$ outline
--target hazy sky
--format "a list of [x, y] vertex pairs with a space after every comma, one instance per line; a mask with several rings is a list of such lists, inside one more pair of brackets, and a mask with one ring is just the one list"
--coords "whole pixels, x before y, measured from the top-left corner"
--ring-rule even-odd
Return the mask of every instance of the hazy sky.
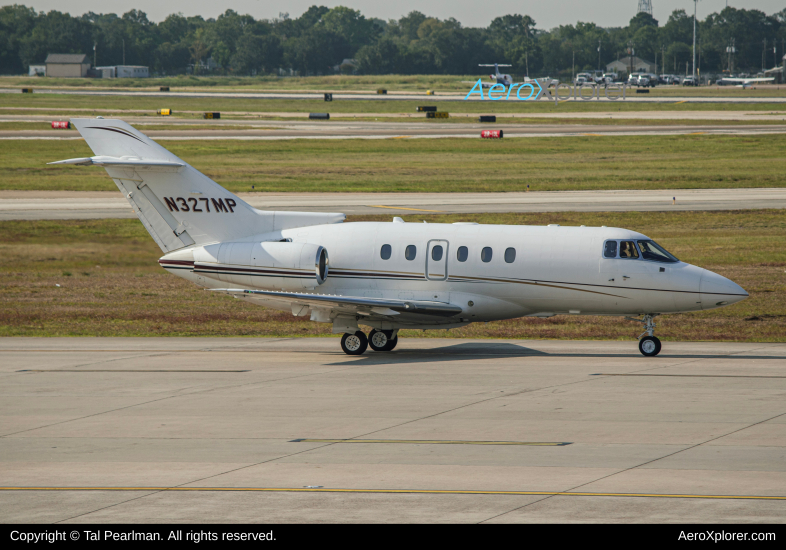
[[[205, 18], [217, 16], [228, 8], [243, 14], [249, 13], [256, 18], [276, 18], [280, 12], [289, 12], [290, 16], [297, 17], [311, 5], [346, 6], [360, 10], [364, 15], [383, 19], [398, 18], [413, 10], [441, 18], [454, 17], [465, 26], [485, 27], [497, 16], [514, 13], [527, 14], [534, 18], [539, 29], [547, 29], [563, 24], [573, 24], [577, 21], [594, 22], [601, 26], [624, 26], [637, 11], [638, 0], [498, 0], [486, 3], [475, 0], [398, 0], [394, 2], [381, 2], [377, 0], [221, 0], [169, 0], [165, 2], [158, 0], [15, 0], [11, 2], [2, 0], [3, 5], [17, 3], [31, 6], [40, 11], [58, 10], [76, 15], [91, 11], [98, 13], [123, 13], [135, 8], [144, 11], [152, 21], [160, 21], [171, 13], [181, 12], [185, 15], [200, 15]], [[719, 11], [728, 5], [738, 8], [755, 9], [771, 14], [786, 8], [786, 0], [701, 0], [698, 4], [698, 18], [703, 19], [707, 14]], [[692, 14], [693, 0], [652, 0], [654, 17], [664, 24], [674, 9], [684, 9]]]

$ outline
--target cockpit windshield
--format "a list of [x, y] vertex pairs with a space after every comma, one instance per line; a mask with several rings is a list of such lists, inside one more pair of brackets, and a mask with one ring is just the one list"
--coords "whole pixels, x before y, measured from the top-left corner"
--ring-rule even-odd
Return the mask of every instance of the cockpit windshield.
[[639, 240], [637, 242], [642, 254], [642, 259], [646, 260], [670, 263], [675, 263], [680, 261], [677, 258], [668, 252], [662, 247], [653, 241], [649, 240]]

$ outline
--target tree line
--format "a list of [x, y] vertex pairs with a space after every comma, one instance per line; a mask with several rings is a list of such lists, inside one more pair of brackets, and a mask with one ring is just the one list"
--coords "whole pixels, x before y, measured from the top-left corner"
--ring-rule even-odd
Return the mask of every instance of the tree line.
[[[0, 74], [24, 74], [30, 64], [42, 64], [48, 53], [94, 53], [97, 65], [148, 65], [153, 73], [167, 75], [189, 72], [238, 75], [271, 74], [283, 69], [303, 75], [328, 74], [338, 71], [365, 74], [478, 74], [478, 63], [511, 63], [515, 74], [567, 76], [574, 71], [598, 69], [632, 51], [640, 58], [657, 62], [662, 71], [681, 73], [692, 58], [693, 18], [683, 10], [675, 10], [663, 25], [645, 12], [635, 15], [626, 27], [611, 28], [580, 22], [547, 30], [537, 28], [535, 20], [526, 15], [507, 15], [494, 19], [487, 28], [464, 27], [453, 18], [439, 19], [414, 11], [396, 21], [367, 18], [358, 11], [344, 7], [313, 6], [296, 19], [283, 12], [276, 19], [260, 20], [228, 10], [215, 19], [173, 14], [160, 23], [151, 22], [143, 11], [132, 10], [122, 15], [88, 13], [78, 16], [53, 10], [45, 14], [20, 4], [0, 7]], [[769, 16], [760, 11], [728, 7], [697, 22], [697, 63], [702, 72], [740, 71], [755, 72], [781, 63], [786, 35], [786, 9]]]

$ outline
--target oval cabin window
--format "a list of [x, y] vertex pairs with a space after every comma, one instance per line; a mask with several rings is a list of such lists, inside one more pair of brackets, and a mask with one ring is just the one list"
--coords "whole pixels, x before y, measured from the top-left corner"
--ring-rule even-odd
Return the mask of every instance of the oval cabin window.
[[381, 251], [380, 253], [381, 259], [386, 260], [387, 260], [391, 257], [392, 249], [391, 245], [387, 244], [386, 244], [381, 247]]
[[442, 259], [443, 255], [443, 248], [441, 245], [437, 245], [432, 248], [432, 260], [435, 261], [439, 261]]
[[415, 245], [408, 245], [405, 250], [405, 256], [406, 260], [411, 261], [415, 259], [417, 252], [417, 250]]
[[511, 247], [506, 249], [504, 257], [506, 263], [512, 263], [515, 261], [516, 255], [516, 249]]
[[460, 262], [466, 262], [468, 258], [468, 249], [466, 246], [462, 246], [458, 248], [457, 253], [457, 260]]
[[486, 263], [490, 262], [492, 258], [493, 252], [491, 247], [484, 247], [481, 252], [481, 260], [485, 263]]

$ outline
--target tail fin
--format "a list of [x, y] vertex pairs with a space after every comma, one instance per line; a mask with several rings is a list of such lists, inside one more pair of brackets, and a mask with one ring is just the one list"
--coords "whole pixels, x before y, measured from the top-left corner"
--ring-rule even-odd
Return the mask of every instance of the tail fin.
[[329, 213], [267, 212], [257, 210], [204, 175], [123, 121], [108, 119], [72, 119], [72, 123], [83, 137], [96, 156], [88, 158], [72, 159], [51, 164], [91, 164], [103, 166], [129, 202], [146, 229], [165, 253], [190, 245], [232, 240], [289, 228], [340, 222], [344, 220], [344, 214]]

